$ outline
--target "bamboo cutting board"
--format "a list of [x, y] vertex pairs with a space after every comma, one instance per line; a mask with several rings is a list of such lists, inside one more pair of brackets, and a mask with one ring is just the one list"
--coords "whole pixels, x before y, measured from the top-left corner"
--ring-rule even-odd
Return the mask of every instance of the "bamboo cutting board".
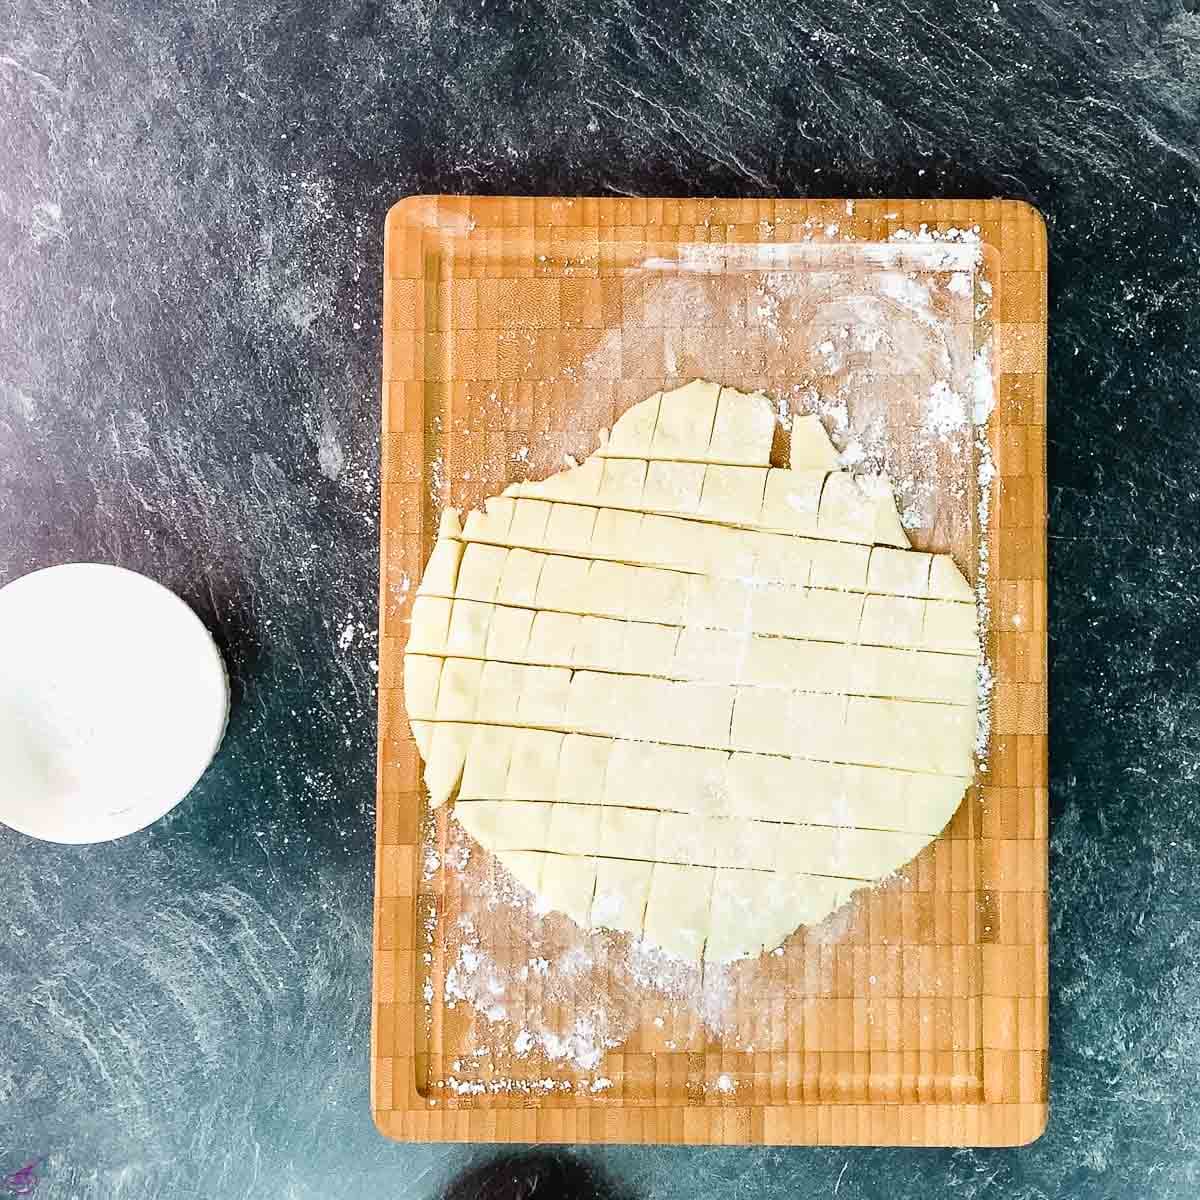
[[[1047, 791], [1045, 461], [1046, 250], [1042, 221], [1018, 202], [732, 200], [411, 197], [392, 208], [386, 226], [383, 373], [379, 740], [372, 1104], [378, 1128], [393, 1139], [546, 1142], [1013, 1145], [1037, 1138], [1047, 1115]], [[847, 459], [887, 470], [915, 548], [951, 553], [989, 605], [985, 655], [994, 680], [985, 763], [947, 830], [902, 872], [814, 929], [801, 929], [776, 953], [694, 981], [647, 962], [615, 934], [582, 934], [558, 914], [540, 915], [445, 812], [429, 814], [404, 707], [401, 669], [410, 605], [445, 503], [469, 509], [516, 479], [544, 477], [594, 450], [599, 432], [634, 402], [697, 376], [769, 395], [779, 406], [778, 461], [785, 461], [789, 416], [816, 410]], [[937, 404], [945, 395], [973, 397], [978, 425]]]

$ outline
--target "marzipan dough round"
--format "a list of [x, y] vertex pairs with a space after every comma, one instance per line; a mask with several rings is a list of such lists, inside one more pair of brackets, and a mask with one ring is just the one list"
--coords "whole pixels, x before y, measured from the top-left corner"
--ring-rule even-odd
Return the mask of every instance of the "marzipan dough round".
[[768, 465], [776, 418], [767, 398], [698, 380], [629, 408], [587, 461], [543, 481], [514, 484], [465, 519], [448, 509], [415, 600], [405, 658], [405, 698], [433, 806], [453, 801], [456, 819], [544, 903], [586, 927], [625, 930], [684, 960], [726, 961], [771, 950], [800, 925], [818, 923], [852, 895], [905, 865], [946, 826], [974, 773], [978, 645], [974, 593], [950, 557], [911, 550], [886, 478], [845, 474], [817, 417], [795, 421], [788, 468]]

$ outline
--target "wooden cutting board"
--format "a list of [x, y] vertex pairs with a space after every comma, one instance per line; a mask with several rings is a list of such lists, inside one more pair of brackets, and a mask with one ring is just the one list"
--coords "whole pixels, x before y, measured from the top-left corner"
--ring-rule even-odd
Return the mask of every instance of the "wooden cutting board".
[[[1016, 1145], [1038, 1137], [1047, 1115], [1047, 768], [1045, 466], [1046, 247], [1036, 211], [1016, 202], [409, 197], [390, 210], [386, 226], [383, 373], [378, 815], [371, 1100], [378, 1128], [393, 1139], [545, 1142]], [[516, 479], [542, 477], [593, 451], [600, 431], [633, 402], [697, 376], [768, 394], [780, 405], [779, 462], [791, 414], [816, 410], [848, 459], [888, 470], [915, 547], [952, 553], [989, 604], [986, 656], [994, 681], [985, 766], [947, 830], [898, 877], [856, 899], [818, 929], [798, 931], [778, 953], [691, 985], [650, 969], [614, 934], [582, 934], [558, 915], [539, 916], [444, 813], [429, 814], [404, 707], [401, 667], [410, 606], [444, 504], [470, 508]], [[960, 419], [962, 396], [979, 417], [995, 401], [986, 424]]]

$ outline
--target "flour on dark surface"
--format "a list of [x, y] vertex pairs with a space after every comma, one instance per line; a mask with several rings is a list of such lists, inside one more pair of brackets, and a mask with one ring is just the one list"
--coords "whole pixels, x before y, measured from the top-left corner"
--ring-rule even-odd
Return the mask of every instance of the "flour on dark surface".
[[429, 1197], [491, 1150], [388, 1145], [371, 1128], [367, 1095], [373, 813], [378, 401], [381, 226], [390, 202], [416, 191], [1012, 197], [1035, 201], [1048, 216], [1051, 255], [1050, 442], [1052, 938], [1051, 1125], [1036, 1147], [1015, 1151], [589, 1149], [633, 1195], [1127, 1197], [1170, 1200], [1197, 1192], [1200, 941], [1195, 937], [1200, 706], [1193, 666], [1197, 619], [1200, 289], [1200, 17], [1190, 4], [862, 4], [581, 4], [183, 5], [16, 0], [0, 12], [0, 250], [0, 582], [53, 561], [100, 558], [144, 570], [185, 595], [216, 635], [232, 669], [235, 711], [224, 751], [190, 800], [155, 828], [111, 846], [67, 850], [0, 835], [0, 1173], [43, 1155], [41, 1197]]

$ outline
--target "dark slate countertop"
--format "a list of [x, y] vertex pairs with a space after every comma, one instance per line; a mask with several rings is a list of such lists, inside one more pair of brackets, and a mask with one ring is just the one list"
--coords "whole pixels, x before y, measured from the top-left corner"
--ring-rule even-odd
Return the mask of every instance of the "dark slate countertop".
[[1200, 773], [1200, 555], [1200, 17], [1194, 0], [1125, 5], [1012, 2], [649, 3], [248, 0], [228, 5], [122, 0], [14, 0], [0, 12], [0, 580], [58, 561], [98, 558], [142, 570], [183, 594], [214, 632], [233, 672], [233, 720], [220, 758], [188, 801], [152, 829], [110, 845], [64, 849], [0, 830], [0, 1173], [45, 1154], [37, 1198], [433, 1198], [467, 1167], [484, 1168], [457, 1195], [524, 1196], [493, 1185], [515, 1173], [540, 1174], [539, 1196], [589, 1194], [559, 1156], [490, 1169], [496, 1149], [391, 1145], [377, 1134], [367, 1112], [382, 219], [398, 196], [427, 191], [878, 196], [1006, 196], [1033, 201], [1047, 216], [1051, 244], [1050, 491], [1052, 774], [1052, 1118], [1044, 1139], [1021, 1151], [579, 1149], [576, 1174], [629, 1200], [703, 1197], [1173, 1198], [1200, 1195], [1200, 846], [1195, 801]]

